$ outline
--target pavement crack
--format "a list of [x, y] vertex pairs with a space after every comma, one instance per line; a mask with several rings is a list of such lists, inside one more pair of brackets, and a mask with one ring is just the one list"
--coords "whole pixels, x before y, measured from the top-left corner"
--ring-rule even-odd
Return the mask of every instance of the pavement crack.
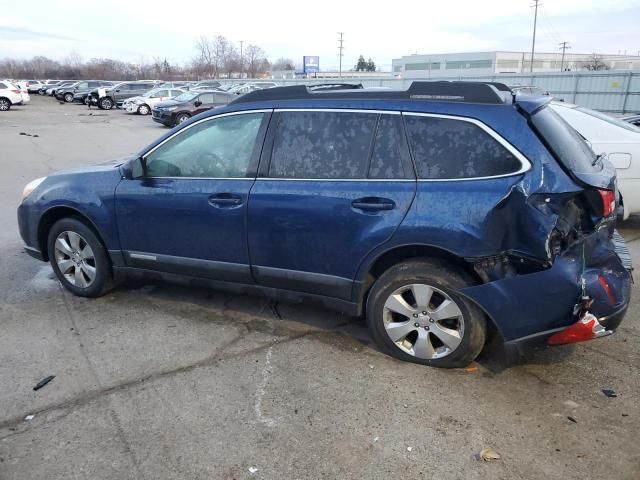
[[257, 421], [269, 427], [276, 427], [276, 421], [272, 418], [265, 416], [262, 410], [262, 401], [265, 394], [265, 390], [268, 383], [272, 368], [271, 361], [273, 350], [273, 345], [267, 351], [264, 366], [262, 370], [262, 379], [256, 390], [255, 397], [254, 410]]

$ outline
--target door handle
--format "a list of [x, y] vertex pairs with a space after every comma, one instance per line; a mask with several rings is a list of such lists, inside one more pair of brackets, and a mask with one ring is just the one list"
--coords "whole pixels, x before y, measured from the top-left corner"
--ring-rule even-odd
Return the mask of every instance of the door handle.
[[212, 206], [220, 208], [228, 208], [240, 206], [242, 203], [242, 198], [238, 196], [232, 194], [224, 193], [219, 194], [214, 194], [209, 197], [209, 202]]
[[392, 200], [384, 198], [374, 197], [363, 198], [354, 200], [351, 204], [353, 208], [365, 211], [374, 211], [391, 210], [395, 208], [395, 204]]

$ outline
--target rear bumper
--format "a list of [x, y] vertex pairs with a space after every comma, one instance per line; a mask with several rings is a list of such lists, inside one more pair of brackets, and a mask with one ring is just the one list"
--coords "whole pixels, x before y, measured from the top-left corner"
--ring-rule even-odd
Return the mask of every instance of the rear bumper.
[[[513, 340], [504, 342], [504, 347], [507, 352], [518, 355], [523, 355], [535, 351], [544, 349], [548, 347], [547, 341], [551, 336], [564, 330], [567, 327], [560, 327], [555, 329], [534, 334]], [[607, 330], [615, 332], [625, 316], [628, 308], [628, 303], [617, 311], [607, 316], [598, 318], [599, 323]]]
[[460, 292], [475, 302], [493, 321], [506, 345], [523, 349], [545, 343], [548, 337], [568, 327], [577, 321], [574, 309], [582, 294], [581, 284], [584, 278], [586, 294], [594, 301], [589, 310], [608, 330], [615, 330], [623, 319], [630, 301], [631, 289], [630, 258], [623, 239], [618, 234], [610, 239], [608, 231], [602, 230], [585, 237], [558, 257], [550, 268], [534, 273], [513, 276], [492, 282], [467, 288]]

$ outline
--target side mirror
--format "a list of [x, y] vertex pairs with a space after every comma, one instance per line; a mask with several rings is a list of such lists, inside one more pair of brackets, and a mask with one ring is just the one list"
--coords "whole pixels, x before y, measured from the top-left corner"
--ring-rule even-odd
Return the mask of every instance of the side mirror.
[[120, 92], [120, 89], [116, 89], [115, 92]]
[[124, 178], [131, 180], [144, 177], [146, 174], [146, 161], [142, 157], [138, 157], [124, 164], [121, 168], [122, 173]]
[[197, 107], [201, 106], [202, 104], [202, 102], [198, 100], [197, 99], [194, 103], [194, 106]]

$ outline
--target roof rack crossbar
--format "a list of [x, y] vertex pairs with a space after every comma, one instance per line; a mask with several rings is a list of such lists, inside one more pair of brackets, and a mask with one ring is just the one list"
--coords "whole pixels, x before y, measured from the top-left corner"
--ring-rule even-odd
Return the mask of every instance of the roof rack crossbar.
[[384, 91], [353, 88], [342, 90], [328, 90], [318, 89], [314, 93], [312, 85], [295, 85], [259, 90], [245, 94], [232, 102], [233, 104], [264, 101], [309, 99], [314, 98], [334, 99], [338, 98], [353, 99], [384, 99], [437, 101], [490, 104], [505, 104], [504, 94], [499, 93], [511, 91], [506, 85], [495, 82], [449, 81], [414, 81], [407, 90], [394, 90]]

